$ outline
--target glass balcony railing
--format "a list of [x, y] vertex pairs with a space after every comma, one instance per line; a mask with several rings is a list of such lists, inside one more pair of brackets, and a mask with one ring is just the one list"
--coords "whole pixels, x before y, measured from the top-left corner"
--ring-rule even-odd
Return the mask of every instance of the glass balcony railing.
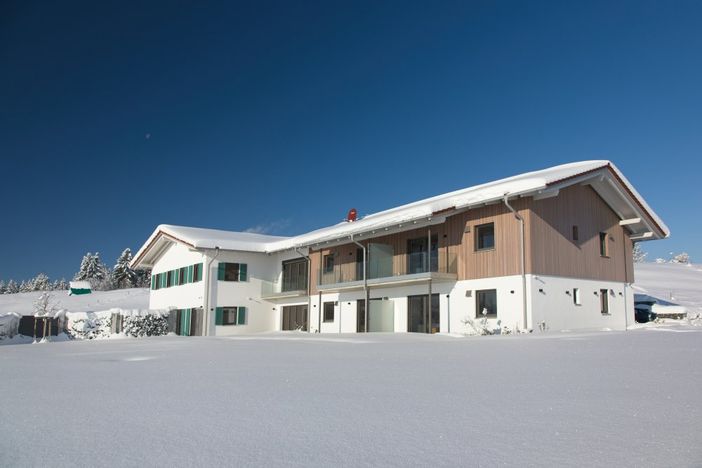
[[280, 279], [280, 278], [270, 281], [262, 281], [262, 291], [261, 293], [262, 297], [289, 296], [300, 295], [300, 293], [306, 294], [307, 288], [307, 277], [296, 277], [291, 279], [286, 278]]
[[[457, 273], [456, 254], [439, 251], [430, 254], [422, 252], [400, 255], [381, 255], [369, 258], [367, 280], [377, 280], [385, 278], [393, 278], [401, 280], [403, 276], [416, 275], [431, 273], [453, 275]], [[319, 273], [318, 285], [327, 285], [359, 281], [363, 281], [363, 273], [362, 264], [355, 262], [351, 262], [343, 264], [335, 265], [330, 269], [322, 269]]]

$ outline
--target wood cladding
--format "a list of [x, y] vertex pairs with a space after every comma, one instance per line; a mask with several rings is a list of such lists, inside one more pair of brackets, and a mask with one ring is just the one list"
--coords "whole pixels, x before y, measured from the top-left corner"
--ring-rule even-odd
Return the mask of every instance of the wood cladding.
[[[577, 185], [561, 190], [558, 196], [539, 200], [528, 198], [514, 200], [509, 202], [525, 221], [525, 267], [526, 273], [601, 280], [633, 282], [632, 244], [623, 227], [619, 226], [619, 218], [591, 187]], [[447, 264], [454, 262], [458, 280], [464, 280], [515, 275], [520, 274], [520, 223], [502, 202], [451, 215], [441, 224], [359, 241], [366, 246], [371, 242], [393, 245], [393, 273], [400, 274], [406, 273], [408, 240], [427, 236], [429, 230], [438, 237], [439, 271], [446, 271]], [[312, 293], [316, 294], [324, 255], [333, 254], [338, 274], [346, 281], [356, 280], [356, 258], [357, 245], [350, 243], [340, 246], [310, 252]], [[494, 249], [475, 250], [475, 227], [494, 222]], [[599, 232], [607, 232], [608, 257], [599, 256]], [[577, 240], [572, 240], [577, 230]]]
[[[532, 254], [529, 258], [527, 271], [537, 274], [615, 281], [633, 282], [632, 244], [623, 227], [619, 225], [619, 218], [590, 186], [575, 185], [562, 190], [557, 197], [531, 202], [531, 214], [529, 228], [531, 236], [530, 249]], [[607, 232], [607, 257], [600, 256], [600, 232]], [[573, 226], [578, 226], [578, 241], [572, 238]]]

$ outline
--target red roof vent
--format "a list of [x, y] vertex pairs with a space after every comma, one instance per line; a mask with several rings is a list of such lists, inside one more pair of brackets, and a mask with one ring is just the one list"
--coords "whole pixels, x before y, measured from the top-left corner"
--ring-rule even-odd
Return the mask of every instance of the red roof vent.
[[357, 211], [355, 208], [351, 208], [348, 213], [347, 216], [347, 222], [352, 222], [356, 221], [357, 217]]

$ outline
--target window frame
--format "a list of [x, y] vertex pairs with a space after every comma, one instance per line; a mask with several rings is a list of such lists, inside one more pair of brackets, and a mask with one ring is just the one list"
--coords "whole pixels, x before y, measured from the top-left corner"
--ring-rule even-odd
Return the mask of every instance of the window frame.
[[[485, 223], [475, 226], [474, 231], [475, 232], [474, 239], [474, 251], [477, 252], [496, 250], [495, 228], [495, 222], [488, 222], [490, 223]], [[480, 247], [481, 231], [488, 227], [491, 227], [492, 231], [492, 245], [487, 247], [483, 246], [484, 247]]]
[[[482, 290], [476, 290], [475, 292], [476, 318], [497, 318], [498, 312], [497, 289], [484, 289]], [[495, 303], [495, 312], [484, 315], [482, 313], [482, 308], [480, 307], [481, 301], [481, 296], [486, 293], [494, 293]]]
[[[333, 323], [335, 320], [335, 304], [333, 301], [323, 302], [323, 323]], [[328, 312], [331, 312], [331, 319], [327, 317]]]
[[330, 253], [323, 256], [322, 274], [326, 274], [333, 273], [335, 265], [335, 262], [334, 257], [335, 257], [334, 253]]
[[[248, 324], [248, 311], [246, 306], [224, 306], [216, 308], [216, 326], [240, 326]], [[228, 321], [224, 318], [231, 320], [233, 314], [233, 321]]]
[[610, 315], [609, 294], [609, 289], [599, 289], [600, 303], [601, 315]]
[[606, 231], [599, 232], [599, 246], [600, 256], [606, 258], [610, 258], [609, 251], [608, 239], [610, 237]]

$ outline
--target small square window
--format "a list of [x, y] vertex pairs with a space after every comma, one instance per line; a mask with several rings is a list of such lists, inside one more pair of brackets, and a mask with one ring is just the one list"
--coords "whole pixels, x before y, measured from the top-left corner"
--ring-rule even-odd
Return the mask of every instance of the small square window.
[[578, 227], [577, 225], [573, 225], [572, 228], [572, 239], [573, 241], [577, 241], [579, 240], [579, 236]]
[[497, 308], [496, 289], [484, 290], [476, 291], [476, 318], [489, 317], [497, 317]]
[[490, 223], [477, 226], [475, 230], [475, 250], [487, 250], [495, 248], [494, 227], [494, 223]]

